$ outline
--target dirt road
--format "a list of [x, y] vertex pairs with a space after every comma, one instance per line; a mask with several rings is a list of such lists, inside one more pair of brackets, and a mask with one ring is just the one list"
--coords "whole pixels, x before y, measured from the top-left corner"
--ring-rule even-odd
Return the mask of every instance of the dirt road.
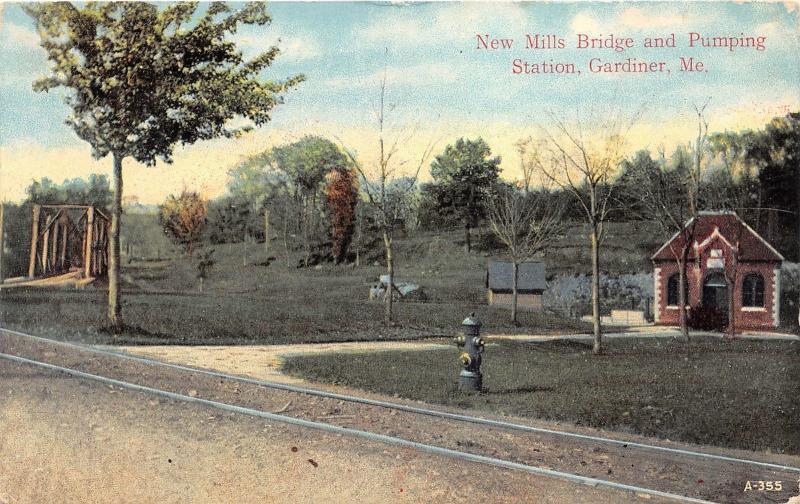
[[0, 501], [8, 504], [75, 503], [260, 503], [451, 502], [459, 500], [477, 502], [584, 502], [601, 503], [624, 502], [635, 497], [550, 479], [437, 457], [375, 443], [274, 423], [179, 402], [161, 399], [4, 361], [0, 365]]
[[[0, 375], [0, 382], [10, 397], [21, 393], [19, 400], [6, 407], [7, 397], [2, 395], [4, 419], [0, 425], [18, 425], [17, 433], [3, 434], [9, 439], [41, 437], [28, 432], [60, 432], [61, 425], [50, 418], [65, 409], [59, 418], [80, 419], [78, 425], [107, 422], [106, 441], [111, 445], [122, 439], [118, 449], [86, 444], [91, 432], [75, 431], [54, 446], [67, 453], [105, 453], [108, 467], [119, 466], [118, 455], [135, 444], [124, 440], [139, 439], [156, 448], [168, 441], [203, 462], [190, 466], [207, 468], [187, 476], [182, 491], [194, 491], [209, 482], [195, 479], [217, 467], [230, 467], [226, 453], [235, 455], [253, 449], [246, 439], [252, 438], [278, 453], [299, 445], [301, 436], [331, 459], [326, 467], [355, 468], [357, 476], [373, 474], [363, 483], [355, 484], [351, 476], [323, 481], [335, 501], [365, 501], [351, 486], [368, 488], [366, 501], [395, 502], [396, 495], [382, 487], [391, 473], [416, 474], [419, 478], [396, 493], [407, 497], [414, 487], [422, 498], [410, 502], [434, 502], [473, 492], [491, 502], [573, 502], [585, 499], [592, 502], [637, 500], [633, 493], [610, 494], [548, 478], [539, 478], [433, 457], [390, 447], [245, 419], [236, 419], [236, 425], [256, 425], [255, 431], [247, 429], [212, 437], [207, 432], [219, 429], [216, 418], [229, 416], [191, 406], [148, 400], [144, 411], [135, 412], [137, 405], [111, 404], [115, 399], [139, 396], [108, 389], [80, 381], [38, 377], [63, 387], [60, 391], [38, 394], [32, 379]], [[475, 426], [459, 422], [289, 392], [89, 353], [85, 350], [61, 347], [45, 342], [34, 342], [3, 333], [0, 337], [0, 352], [20, 355], [157, 388], [267, 411], [280, 411], [293, 417], [335, 424], [507, 460], [722, 502], [760, 502], [764, 494], [742, 492], [747, 480], [785, 479], [785, 491], [770, 497], [787, 501], [795, 475], [730, 463], [670, 454], [638, 451], [626, 446], [593, 445], [582, 441]], [[256, 457], [264, 451], [250, 455], [242, 470], [225, 474], [244, 485], [241, 495], [252, 495], [265, 463]], [[269, 479], [297, 479], [292, 465], [270, 465]], [[798, 467], [799, 458], [758, 453], [759, 458]], [[272, 445], [272, 432], [297, 432], [281, 439], [284, 445]], [[152, 467], [140, 481], [157, 481], [162, 475]], [[315, 455], [303, 459], [310, 469], [322, 467]], [[64, 467], [64, 454], [46, 452], [48, 457]], [[6, 411], [23, 411], [18, 420], [5, 420]], [[37, 400], [48, 413], [33, 419]], [[134, 467], [136, 475], [147, 466], [138, 462], [121, 464]], [[747, 458], [752, 454], [727, 450], [723, 454]], [[357, 447], [373, 447], [355, 456], [350, 452]], [[107, 423], [123, 421], [124, 431]], [[362, 471], [356, 462], [369, 459]], [[4, 454], [16, 452], [0, 444]], [[649, 441], [629, 435], [629, 441]], [[136, 436], [141, 429], [152, 434]], [[68, 393], [72, 390], [83, 390], [83, 394]], [[464, 491], [462, 480], [472, 489]]]

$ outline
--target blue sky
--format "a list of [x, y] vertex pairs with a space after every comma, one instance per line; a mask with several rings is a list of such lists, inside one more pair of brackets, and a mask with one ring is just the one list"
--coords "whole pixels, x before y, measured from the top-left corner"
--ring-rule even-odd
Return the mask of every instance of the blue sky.
[[[534, 126], [545, 120], [545, 110], [570, 111], [613, 103], [623, 107], [647, 107], [634, 148], [677, 143], [691, 139], [691, 104], [710, 98], [709, 119], [711, 130], [757, 127], [787, 107], [797, 109], [800, 102], [800, 68], [798, 40], [798, 10], [787, 3], [590, 3], [464, 4], [270, 3], [273, 25], [242, 30], [236, 37], [247, 56], [278, 42], [284, 53], [265, 75], [281, 77], [303, 72], [308, 79], [274, 112], [274, 121], [248, 141], [233, 143], [217, 141], [180, 149], [174, 164], [158, 174], [164, 180], [158, 192], [134, 181], [128, 192], [151, 202], [187, 186], [197, 185], [212, 196], [224, 191], [225, 171], [244, 155], [312, 132], [340, 138], [368, 158], [373, 152], [365, 137], [374, 130], [373, 110], [382, 68], [387, 65], [389, 100], [397, 105], [389, 119], [398, 130], [414, 126], [421, 136], [437, 136], [445, 144], [462, 135], [483, 136], [502, 157], [509, 178], [514, 178], [513, 140], [534, 133]], [[33, 93], [30, 82], [47, 69], [44, 51], [37, 46], [38, 34], [18, 4], [4, 4], [0, 34], [0, 105], [0, 198], [17, 200], [30, 179], [44, 176], [59, 179], [107, 170], [110, 160], [93, 161], [85, 144], [62, 122], [68, 113], [59, 92]], [[593, 75], [584, 69], [592, 56], [614, 62], [628, 57], [668, 61], [671, 74]], [[766, 51], [686, 48], [690, 31], [707, 36], [766, 35]], [[511, 62], [515, 57], [537, 62], [552, 60], [570, 62], [583, 69], [581, 76], [537, 75], [512, 75]], [[625, 52], [573, 49], [576, 32], [633, 37], [637, 46]], [[567, 49], [545, 52], [520, 49], [526, 33], [555, 34], [565, 38]], [[508, 51], [477, 50], [476, 33], [514, 39], [515, 48]], [[676, 33], [677, 49], [642, 49], [644, 36], [663, 36]], [[691, 74], [678, 72], [679, 56], [703, 60], [709, 71]], [[408, 143], [408, 153], [420, 148], [421, 140]], [[55, 159], [69, 160], [66, 166], [52, 166]]]

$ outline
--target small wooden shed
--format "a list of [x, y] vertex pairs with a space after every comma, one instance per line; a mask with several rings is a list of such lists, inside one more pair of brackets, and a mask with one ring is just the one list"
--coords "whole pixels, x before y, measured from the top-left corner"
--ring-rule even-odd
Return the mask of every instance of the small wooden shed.
[[[542, 295], [546, 287], [545, 265], [540, 262], [523, 262], [518, 265], [517, 280], [518, 302], [518, 308], [537, 311], [542, 309]], [[486, 277], [487, 299], [489, 305], [511, 306], [512, 299], [513, 264], [511, 262], [489, 261]]]

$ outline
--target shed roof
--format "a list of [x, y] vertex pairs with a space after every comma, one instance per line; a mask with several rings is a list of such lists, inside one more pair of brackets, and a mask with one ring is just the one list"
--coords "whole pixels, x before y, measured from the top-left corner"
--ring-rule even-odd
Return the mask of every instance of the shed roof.
[[[525, 292], [542, 291], [546, 289], [545, 266], [542, 262], [525, 262], [519, 264], [517, 282], [518, 292]], [[487, 286], [490, 290], [497, 291], [512, 291], [513, 266], [511, 262], [490, 261], [488, 267]]]
[[[695, 223], [694, 234], [694, 242], [702, 248], [702, 244], [716, 233], [729, 243], [738, 242], [740, 251], [738, 261], [756, 261], [779, 262], [784, 260], [783, 256], [749, 226], [735, 212], [700, 212]], [[671, 249], [681, 250], [686, 238], [682, 233], [677, 233], [652, 256], [652, 261], [676, 261]], [[695, 258], [695, 247], [691, 247], [689, 255], [690, 260]], [[690, 219], [684, 227], [685, 230], [693, 223], [695, 219]]]

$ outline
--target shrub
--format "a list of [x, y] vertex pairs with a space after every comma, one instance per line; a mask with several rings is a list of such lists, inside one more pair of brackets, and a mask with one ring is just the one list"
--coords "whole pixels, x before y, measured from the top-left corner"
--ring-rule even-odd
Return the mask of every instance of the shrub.
[[195, 245], [198, 242], [207, 222], [208, 207], [207, 201], [196, 192], [184, 190], [178, 198], [171, 194], [160, 207], [159, 219], [165, 233], [176, 243], [184, 247], [190, 259]]
[[[612, 309], [629, 309], [646, 311], [648, 298], [652, 300], [653, 294], [652, 274], [646, 273], [610, 276], [602, 274], [600, 279], [601, 299], [601, 311], [608, 312]], [[577, 317], [591, 313], [591, 275], [579, 274], [577, 275], [559, 275], [549, 281], [543, 296], [543, 304], [548, 308], [569, 317]]]
[[699, 305], [692, 308], [689, 313], [687, 323], [690, 328], [698, 330], [713, 331], [722, 331], [728, 326], [728, 318], [726, 313], [713, 306], [705, 305]]

